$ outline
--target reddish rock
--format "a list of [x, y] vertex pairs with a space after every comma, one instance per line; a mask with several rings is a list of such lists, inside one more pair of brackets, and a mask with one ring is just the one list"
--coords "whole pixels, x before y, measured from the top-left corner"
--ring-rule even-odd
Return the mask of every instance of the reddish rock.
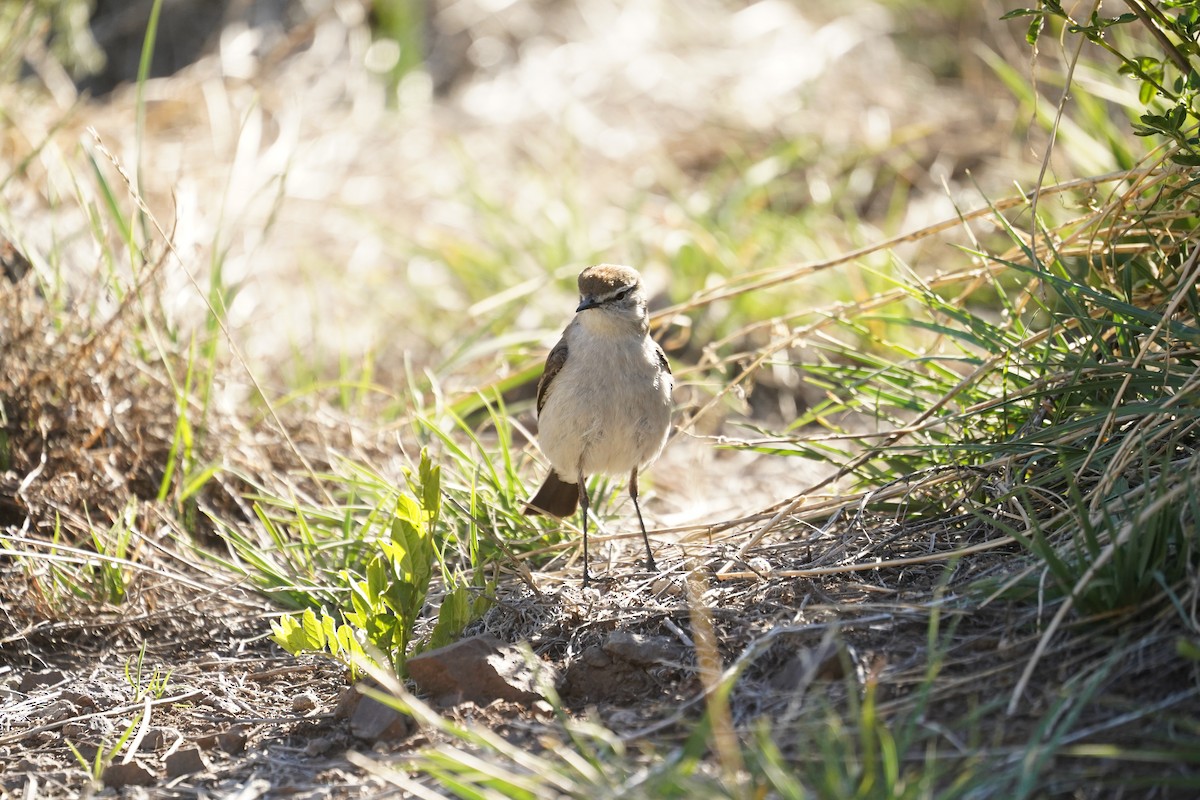
[[66, 676], [63, 672], [56, 670], [47, 670], [39, 672], [23, 674], [18, 690], [23, 693], [27, 693], [36, 689], [54, 686], [67, 680]]
[[168, 777], [173, 779], [181, 776], [205, 771], [207, 767], [199, 748], [193, 746], [177, 750], [166, 757], [164, 763]]
[[372, 697], [355, 692], [359, 698], [354, 706], [349, 723], [351, 732], [355, 737], [372, 742], [387, 741], [393, 742], [405, 739], [415, 728], [408, 716], [399, 711]]
[[301, 713], [312, 711], [317, 707], [319, 701], [315, 693], [309, 691], [295, 695], [292, 700], [292, 709], [294, 712]]
[[197, 736], [195, 740], [196, 744], [205, 749], [217, 748], [231, 755], [239, 754], [245, 750], [247, 739], [246, 727], [242, 725], [236, 725], [227, 730]]
[[531, 703], [542, 699], [541, 685], [554, 685], [556, 678], [553, 667], [540, 663], [532, 670], [520, 648], [485, 635], [468, 638], [453, 644], [414, 656], [407, 661], [409, 676], [422, 692], [445, 704], [473, 701], [480, 705], [486, 705], [497, 699], [521, 703]]
[[129, 786], [148, 786], [156, 784], [158, 779], [154, 772], [135, 761], [127, 763], [114, 763], [105, 768], [102, 776], [104, 785], [111, 788], [121, 788]]

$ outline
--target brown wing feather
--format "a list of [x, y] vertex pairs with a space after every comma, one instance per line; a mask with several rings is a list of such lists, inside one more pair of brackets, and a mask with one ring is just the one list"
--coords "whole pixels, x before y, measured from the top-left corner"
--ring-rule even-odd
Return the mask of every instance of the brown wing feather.
[[550, 352], [547, 358], [542, 376], [538, 382], [536, 406], [539, 416], [546, 401], [553, 380], [566, 362], [568, 351], [565, 334]]

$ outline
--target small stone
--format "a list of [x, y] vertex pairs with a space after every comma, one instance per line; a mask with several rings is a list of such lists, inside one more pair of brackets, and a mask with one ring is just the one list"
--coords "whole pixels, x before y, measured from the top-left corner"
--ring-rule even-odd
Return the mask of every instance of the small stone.
[[127, 763], [112, 763], [103, 772], [103, 781], [105, 786], [113, 788], [123, 788], [129, 786], [147, 786], [154, 785], [157, 781], [157, 776], [151, 771], [135, 761]]
[[611, 659], [600, 646], [593, 645], [585, 649], [580, 655], [580, 661], [590, 667], [602, 668], [611, 665]]
[[26, 673], [22, 678], [18, 690], [23, 693], [28, 693], [36, 689], [55, 686], [66, 681], [67, 677], [63, 672], [56, 670], [44, 670], [44, 671], [33, 673]]
[[334, 710], [334, 719], [348, 719], [352, 714], [357, 705], [361, 699], [362, 695], [358, 690], [356, 686], [349, 686], [342, 690], [338, 697], [338, 701]]
[[384, 741], [399, 741], [406, 737], [412, 729], [407, 715], [368, 695], [360, 695], [360, 699], [350, 718], [350, 730], [353, 735], [373, 743]]
[[299, 694], [293, 697], [292, 704], [292, 710], [297, 713], [302, 713], [311, 711], [317, 707], [318, 703], [318, 699], [314, 692], [308, 691]]
[[208, 770], [199, 747], [194, 746], [181, 748], [170, 754], [163, 761], [169, 778], [174, 778]]
[[603, 646], [604, 651], [610, 655], [643, 667], [674, 663], [678, 662], [682, 654], [681, 649], [673, 639], [659, 636], [650, 636], [623, 631], [616, 631], [611, 634]]
[[69, 719], [78, 715], [79, 711], [73, 704], [64, 699], [59, 699], [45, 707], [42, 711], [40, 716], [44, 723], [50, 723], [59, 722]]
[[304, 748], [305, 755], [309, 757], [315, 757], [323, 755], [332, 749], [334, 743], [331, 737], [319, 737], [309, 741]]
[[65, 699], [69, 701], [82, 710], [97, 708], [97, 702], [90, 694], [71, 690], [64, 690], [62, 696]]
[[241, 725], [238, 725], [225, 732], [218, 734], [217, 739], [217, 745], [223, 752], [233, 755], [240, 754], [245, 750], [247, 741], [247, 735], [245, 727]]

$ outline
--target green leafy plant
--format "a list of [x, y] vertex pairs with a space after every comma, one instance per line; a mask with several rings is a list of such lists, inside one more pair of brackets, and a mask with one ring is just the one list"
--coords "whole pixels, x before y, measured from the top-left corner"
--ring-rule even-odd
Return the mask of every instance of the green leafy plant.
[[[1178, 149], [1169, 157], [1176, 163], [1187, 166], [1200, 166], [1200, 139], [1196, 138], [1195, 126], [1198, 119], [1195, 100], [1200, 89], [1200, 77], [1191, 61], [1200, 51], [1196, 36], [1200, 31], [1200, 5], [1194, 0], [1167, 0], [1158, 4], [1147, 0], [1128, 0], [1131, 11], [1110, 17], [1102, 16], [1097, 3], [1087, 21], [1072, 17], [1059, 0], [1043, 0], [1037, 8], [1022, 8], [1006, 13], [1003, 18], [1032, 17], [1027, 35], [1030, 44], [1036, 45], [1049, 21], [1061, 21], [1068, 33], [1082, 36], [1119, 60], [1118, 73], [1139, 81], [1139, 101], [1147, 107], [1133, 131], [1140, 136], [1161, 136], [1173, 142]], [[1147, 29], [1157, 50], [1132, 53], [1112, 41], [1117, 28], [1136, 23]]]
[[167, 690], [172, 671], [168, 669], [164, 671], [156, 666], [149, 676], [145, 676], [145, 682], [143, 682], [144, 674], [146, 643], [143, 641], [136, 658], [127, 659], [124, 668], [124, 676], [127, 683], [134, 691], [135, 701], [139, 703], [149, 696], [159, 700]]
[[118, 519], [106, 530], [91, 526], [92, 543], [97, 554], [103, 557], [87, 567], [87, 572], [91, 577], [95, 594], [110, 603], [119, 604], [125, 600], [128, 591], [129, 569], [127, 559], [136, 528], [137, 512], [136, 501], [130, 501]]
[[291, 654], [306, 652], [325, 652], [350, 667], [354, 679], [359, 675], [357, 664], [368, 657], [358, 639], [357, 629], [346, 623], [340, 623], [322, 606], [319, 617], [312, 609], [306, 609], [298, 615], [284, 615], [277, 621], [272, 621], [272, 639]]
[[[290, 652], [326, 652], [349, 666], [353, 675], [358, 676], [357, 662], [368, 658], [366, 650], [386, 655], [390, 667], [402, 673], [406, 659], [414, 649], [414, 631], [424, 609], [437, 564], [443, 563], [437, 535], [441, 510], [441, 471], [423, 450], [416, 477], [410, 477], [411, 496], [401, 494], [396, 498], [386, 534], [370, 545], [373, 549], [362, 568], [343, 568], [338, 574], [340, 584], [348, 589], [349, 601], [331, 613], [323, 605], [318, 613], [308, 607], [298, 617], [287, 614], [272, 623], [273, 639]], [[424, 646], [437, 646], [451, 641], [485, 606], [486, 599], [472, 597], [472, 587], [443, 568], [441, 577], [447, 587], [436, 622]]]
[[71, 741], [67, 740], [66, 745], [89, 777], [93, 787], [99, 789], [103, 787], [103, 775], [108, 766], [113, 763], [116, 756], [125, 746], [139, 726], [143, 716], [142, 712], [138, 712], [127, 725], [122, 734], [113, 746], [109, 747], [103, 742], [98, 746], [94, 755], [91, 759], [87, 758], [81, 750]]

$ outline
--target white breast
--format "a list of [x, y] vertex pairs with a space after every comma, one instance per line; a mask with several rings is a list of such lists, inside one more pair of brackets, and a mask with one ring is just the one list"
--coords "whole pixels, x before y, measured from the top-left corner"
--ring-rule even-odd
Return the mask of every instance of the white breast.
[[568, 359], [554, 379], [539, 417], [539, 441], [542, 449], [559, 475], [568, 480], [597, 473], [620, 475], [653, 461], [663, 449], [670, 429], [672, 376], [660, 367], [656, 345], [647, 337], [612, 331], [586, 330], [574, 323], [567, 333]]

